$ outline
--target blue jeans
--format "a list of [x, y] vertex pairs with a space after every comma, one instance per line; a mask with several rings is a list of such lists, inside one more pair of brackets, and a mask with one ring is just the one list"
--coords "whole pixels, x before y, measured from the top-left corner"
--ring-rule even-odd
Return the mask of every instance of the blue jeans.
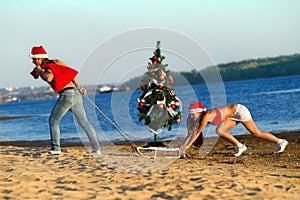
[[78, 123], [83, 129], [86, 133], [91, 143], [92, 149], [92, 151], [96, 151], [99, 150], [99, 145], [97, 137], [95, 130], [90, 123], [87, 118], [86, 115], [83, 105], [82, 98], [81, 94], [76, 90], [74, 89], [69, 89], [71, 90], [67, 90], [60, 94], [59, 98], [56, 104], [53, 109], [49, 120], [51, 140], [52, 150], [60, 150], [60, 131], [59, 124], [62, 118], [69, 110], [72, 112], [76, 119]]

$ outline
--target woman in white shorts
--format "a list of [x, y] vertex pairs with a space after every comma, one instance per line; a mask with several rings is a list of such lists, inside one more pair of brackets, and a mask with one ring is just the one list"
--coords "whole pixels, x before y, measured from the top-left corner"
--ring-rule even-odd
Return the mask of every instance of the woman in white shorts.
[[187, 126], [188, 134], [183, 144], [180, 148], [181, 153], [184, 154], [187, 149], [194, 143], [197, 138], [203, 141], [203, 137], [202, 132], [206, 125], [209, 123], [217, 126], [216, 133], [229, 142], [236, 146], [237, 150], [234, 156], [240, 156], [243, 152], [247, 150], [246, 146], [238, 141], [228, 130], [236, 126], [240, 121], [246, 129], [254, 136], [260, 138], [271, 141], [278, 144], [278, 148], [277, 153], [282, 153], [289, 142], [284, 139], [280, 139], [273, 135], [267, 132], [260, 131], [257, 127], [248, 109], [244, 106], [240, 104], [234, 104], [221, 107], [210, 110], [208, 110], [203, 106], [201, 102], [194, 102], [189, 105], [189, 115], [187, 121]]

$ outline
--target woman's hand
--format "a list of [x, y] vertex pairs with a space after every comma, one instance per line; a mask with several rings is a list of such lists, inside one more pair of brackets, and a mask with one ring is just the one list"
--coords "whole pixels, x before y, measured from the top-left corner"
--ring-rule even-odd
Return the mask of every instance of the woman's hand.
[[41, 66], [37, 65], [36, 66], [34, 69], [36, 72], [41, 72], [42, 70]]
[[86, 95], [87, 94], [87, 90], [83, 87], [79, 87], [81, 88], [78, 88], [78, 91], [81, 93], [79, 94]]
[[179, 148], [179, 154], [180, 158], [185, 158], [185, 156], [186, 152], [185, 154], [186, 149], [186, 145], [184, 144], [180, 146], [182, 147]]

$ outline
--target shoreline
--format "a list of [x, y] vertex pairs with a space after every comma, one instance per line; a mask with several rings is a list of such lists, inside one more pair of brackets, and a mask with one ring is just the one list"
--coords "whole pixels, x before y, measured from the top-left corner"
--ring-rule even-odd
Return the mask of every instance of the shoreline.
[[[44, 139], [46, 140], [20, 140], [4, 141], [0, 141], [0, 146], [8, 146], [27, 147], [44, 147], [49, 146], [50, 142], [52, 142], [48, 139]], [[84, 146], [80, 138], [61, 138], [61, 142], [62, 146], [68, 147], [72, 146], [76, 147], [77, 146], [79, 147]], [[285, 131], [277, 133], [270, 133], [278, 137], [285, 137], [285, 135], [295, 134], [299, 134], [300, 136], [300, 130], [295, 130], [293, 131]], [[252, 138], [250, 137], [257, 138], [250, 134], [245, 134], [247, 135], [233, 135], [238, 139], [239, 139]], [[118, 145], [129, 145], [127, 141], [122, 141], [116, 140], [118, 141], [113, 141], [109, 142]], [[137, 140], [138, 141], [133, 141], [133, 143], [138, 144], [146, 143], [148, 142], [152, 142], [152, 140], [147, 141]], [[211, 136], [213, 137], [208, 137], [204, 139], [211, 140], [218, 140], [223, 138], [217, 137]], [[161, 140], [165, 143], [169, 143], [171, 141], [167, 140]], [[181, 138], [182, 140], [185, 138]], [[179, 141], [179, 139], [176, 140]], [[105, 144], [107, 143], [102, 143]]]

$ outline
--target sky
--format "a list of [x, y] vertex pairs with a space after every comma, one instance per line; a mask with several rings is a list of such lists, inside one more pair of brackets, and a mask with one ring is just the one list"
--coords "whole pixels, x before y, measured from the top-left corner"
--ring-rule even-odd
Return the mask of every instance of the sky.
[[[58, 58], [79, 71], [79, 79], [82, 84], [94, 84], [103, 82], [113, 82], [124, 74], [116, 67], [106, 70], [105, 77], [98, 80], [88, 78], [96, 72], [107, 67], [107, 63], [102, 67], [101, 58], [97, 66], [86, 67], [82, 77], [80, 74], [89, 59], [90, 55], [98, 48], [104, 48], [106, 43], [112, 45], [111, 40], [124, 33], [145, 28], [155, 28], [165, 30], [171, 30], [187, 37], [201, 46], [215, 64], [225, 63], [253, 58], [272, 57], [300, 53], [300, 0], [222, 0], [150, 0], [112, 0], [108, 1], [88, 0], [12, 0], [1, 2], [0, 13], [0, 60], [1, 64], [0, 83], [0, 88], [9, 87], [46, 86], [45, 82], [33, 79], [29, 74], [34, 66], [29, 58], [29, 54], [33, 46], [43, 45], [50, 58]], [[145, 54], [136, 54], [121, 62], [129, 62], [135, 58], [140, 61], [132, 67], [125, 68], [129, 74], [139, 65], [147, 64], [152, 53], [155, 48], [156, 38], [153, 38], [153, 50], [145, 48]], [[134, 43], [136, 39], [150, 41], [151, 36], [147, 34], [137, 34], [128, 41]], [[114, 42], [115, 48], [106, 47], [107, 51], [103, 51], [98, 57], [108, 57], [106, 53], [110, 55], [119, 47]], [[168, 60], [172, 65], [181, 64], [184, 70], [184, 63], [171, 56]], [[130, 62], [123, 65], [130, 66]], [[123, 41], [119, 42], [121, 48]], [[115, 55], [117, 59], [119, 55]]]

